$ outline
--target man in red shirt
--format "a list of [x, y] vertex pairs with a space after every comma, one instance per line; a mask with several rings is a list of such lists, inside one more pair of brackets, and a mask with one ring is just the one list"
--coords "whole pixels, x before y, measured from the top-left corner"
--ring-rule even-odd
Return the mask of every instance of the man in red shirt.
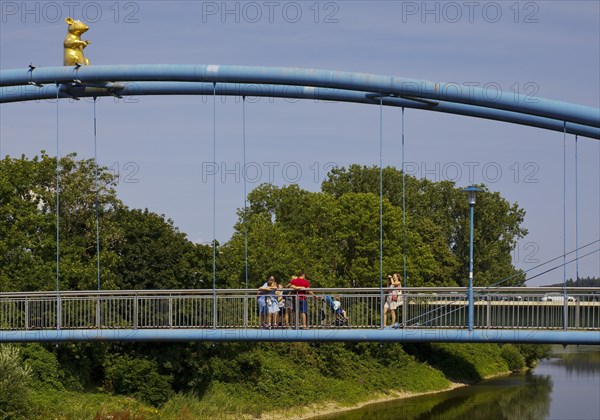
[[[310, 284], [308, 280], [305, 279], [305, 273], [301, 272], [299, 276], [291, 280], [290, 283], [285, 287], [292, 288], [298, 290], [297, 295], [299, 311], [302, 317], [303, 328], [307, 329], [307, 315], [308, 307], [306, 299], [306, 292], [305, 290], [310, 288]], [[316, 297], [311, 291], [307, 292]]]

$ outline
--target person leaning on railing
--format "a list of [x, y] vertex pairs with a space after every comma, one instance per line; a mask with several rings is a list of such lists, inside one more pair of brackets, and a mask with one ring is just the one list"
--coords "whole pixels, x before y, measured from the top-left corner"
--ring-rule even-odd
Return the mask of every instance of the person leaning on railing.
[[271, 328], [277, 324], [277, 315], [278, 307], [276, 294], [277, 286], [274, 276], [270, 276], [267, 282], [262, 285], [259, 289], [258, 306], [259, 304], [259, 322], [261, 327], [267, 328]]
[[305, 279], [305, 273], [301, 272], [297, 277], [292, 279], [286, 288], [291, 288], [298, 291], [297, 294], [298, 307], [297, 309], [301, 315], [303, 328], [305, 329], [308, 328], [307, 323], [307, 318], [308, 306], [306, 298], [307, 293], [316, 298], [319, 299], [319, 297], [309, 290], [310, 285], [309, 281]]

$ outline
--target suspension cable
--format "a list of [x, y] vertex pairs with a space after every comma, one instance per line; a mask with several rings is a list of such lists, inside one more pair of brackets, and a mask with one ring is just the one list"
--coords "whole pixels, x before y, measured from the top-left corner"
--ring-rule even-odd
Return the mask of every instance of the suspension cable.
[[565, 331], [567, 329], [568, 321], [567, 301], [566, 278], [566, 232], [566, 120], [563, 123], [563, 255], [563, 292], [564, 300], [563, 323], [563, 327]]
[[242, 118], [243, 140], [243, 169], [242, 171], [244, 187], [244, 235], [245, 265], [245, 288], [248, 289], [248, 275], [249, 271], [248, 262], [248, 237], [247, 214], [247, 193], [246, 168], [246, 109], [245, 105], [246, 98], [244, 95], [242, 98]]
[[579, 216], [578, 209], [578, 137], [579, 136], [575, 135], [575, 224], [576, 254], [576, 286], [579, 282], [579, 268], [578, 251], [579, 241], [578, 218], [578, 214]]
[[99, 291], [101, 289], [100, 248], [100, 238], [99, 215], [99, 173], [97, 151], [97, 126], [96, 107], [97, 97], [94, 97], [93, 108], [93, 124], [94, 146], [94, 155], [95, 177], [95, 213], [96, 235], [97, 270], [97, 287]]
[[57, 82], [56, 109], [56, 285], [57, 299], [59, 292], [60, 266], [60, 220], [59, 216], [60, 208], [60, 159], [59, 136], [59, 88], [60, 86]]
[[[213, 203], [212, 215], [213, 243], [213, 284], [213, 291], [217, 290], [216, 289], [216, 177], [213, 177], [212, 193]], [[213, 165], [217, 166], [216, 159], [216, 81], [213, 85]]]
[[380, 286], [380, 301], [382, 306], [381, 311], [381, 326], [383, 327], [385, 319], [384, 320], [383, 307], [383, 94], [380, 92], [379, 127], [379, 202], [379, 223], [380, 227], [379, 238]]
[[[217, 329], [217, 307], [216, 284], [216, 178], [214, 175], [213, 178], [212, 195], [213, 201], [212, 217], [213, 239], [212, 243], [213, 247], [212, 282], [213, 290], [213, 328]], [[216, 82], [213, 82], [213, 165], [216, 165], [216, 92]]]
[[[451, 302], [427, 311], [407, 320], [408, 323], [436, 312], [438, 312], [454, 304]], [[464, 307], [458, 307], [448, 312], [445, 312], [436, 317], [428, 319], [425, 323], [426, 324], [447, 316], [453, 313], [461, 311]], [[480, 294], [502, 283], [511, 278], [514, 278], [522, 273], [518, 273], [493, 284], [485, 287], [480, 291], [476, 291], [475, 294]], [[556, 266], [546, 270], [544, 272], [536, 274], [536, 275], [525, 280], [525, 282], [562, 267], [562, 263]], [[524, 271], [525, 273], [563, 257], [562, 255], [561, 255], [530, 269]], [[579, 258], [583, 258], [598, 252], [600, 252], [600, 248], [588, 252]], [[580, 248], [581, 249], [594, 244], [600, 242], [600, 239], [587, 244]], [[574, 262], [578, 258], [575, 258], [565, 263], [568, 264]], [[576, 252], [574, 251], [569, 251], [567, 255]]]
[[401, 135], [402, 142], [402, 199], [403, 221], [403, 271], [404, 287], [407, 288], [407, 254], [406, 256], [407, 248], [407, 237], [406, 214], [405, 185], [405, 125], [404, 123], [405, 109], [403, 106], [402, 111], [402, 120], [401, 118], [402, 126], [402, 137]]
[[[488, 286], [488, 288], [495, 287], [507, 281], [530, 271], [534, 270], [561, 258], [565, 259], [567, 255], [578, 252], [578, 251], [595, 244], [600, 242], [600, 239], [596, 239], [598, 240], [593, 241], [566, 253], [567, 254], [560, 255], [535, 266], [522, 272], [517, 273], [503, 279], [499, 280], [499, 281]], [[527, 282], [532, 278], [526, 278], [523, 283]], [[570, 261], [573, 262], [580, 257], [576, 257], [576, 259]], [[562, 265], [556, 266], [561, 268]], [[534, 276], [538, 278], [538, 275]], [[586, 256], [590, 254], [588, 253]]]
[[56, 83], [57, 88], [56, 105], [56, 329], [61, 330], [61, 322], [62, 316], [61, 312], [59, 278], [60, 280], [60, 202], [60, 160], [59, 127], [59, 97], [60, 85]]
[[[561, 267], [563, 265], [561, 264], [546, 270], [531, 277], [526, 280], [527, 281], [531, 280], [542, 275], [557, 269]], [[600, 249], [596, 249], [587, 253], [580, 257], [577, 257], [566, 262], [565, 264], [569, 264], [573, 262], [577, 262], [578, 259], [586, 257], [600, 251]], [[565, 291], [566, 289], [566, 283], [565, 285]]]
[[566, 288], [566, 231], [566, 169], [566, 121], [564, 121], [563, 126], [563, 283]]

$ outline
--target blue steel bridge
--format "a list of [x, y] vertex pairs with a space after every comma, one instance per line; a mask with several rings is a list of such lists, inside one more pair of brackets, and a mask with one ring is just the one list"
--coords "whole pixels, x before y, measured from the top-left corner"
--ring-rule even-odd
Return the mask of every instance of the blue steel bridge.
[[[311, 289], [317, 297], [308, 296], [308, 329], [303, 329], [297, 313], [291, 313], [288, 327], [262, 328], [259, 320], [256, 289], [234, 289], [102, 291], [20, 292], [0, 294], [0, 342], [127, 341], [366, 341], [389, 342], [489, 342], [581, 344], [600, 344], [600, 293], [598, 288], [474, 288], [473, 331], [467, 328], [468, 306], [468, 292], [466, 288], [405, 288], [397, 312], [397, 325], [383, 328], [381, 315], [387, 291], [377, 288], [353, 289]], [[324, 298], [327, 294], [338, 296], [348, 317], [348, 323], [340, 325], [333, 310]], [[295, 301], [299, 297], [292, 294], [286, 298]]]
[[[307, 341], [492, 342], [580, 344], [600, 344], [600, 296], [598, 288], [446, 288], [403, 288], [403, 299], [398, 311], [398, 326], [385, 328], [382, 321], [385, 290], [381, 288], [359, 289], [312, 289], [317, 296], [339, 295], [349, 319], [348, 325], [337, 326], [324, 299], [308, 298], [308, 329], [300, 329], [296, 314], [292, 317], [291, 328], [260, 329], [255, 289], [217, 290], [213, 267], [213, 288], [202, 290], [153, 290], [115, 291], [101, 290], [100, 266], [98, 266], [98, 291], [60, 291], [59, 217], [57, 213], [57, 262], [56, 291], [0, 293], [0, 342], [125, 341]], [[116, 65], [72, 66], [37, 68], [31, 65], [25, 68], [0, 71], [0, 103], [56, 100], [57, 120], [60, 99], [78, 99], [83, 97], [155, 95], [224, 95], [247, 97], [291, 98], [356, 103], [383, 107], [408, 108], [488, 119], [561, 132], [565, 143], [567, 134], [596, 140], [600, 139], [600, 109], [581, 105], [505, 92], [490, 95], [485, 89], [448, 83], [379, 75], [312, 69], [209, 65]], [[568, 253], [564, 244], [563, 266]], [[563, 238], [566, 234], [566, 220], [563, 224]], [[57, 157], [59, 139], [57, 122]], [[563, 192], [563, 208], [567, 198]]]

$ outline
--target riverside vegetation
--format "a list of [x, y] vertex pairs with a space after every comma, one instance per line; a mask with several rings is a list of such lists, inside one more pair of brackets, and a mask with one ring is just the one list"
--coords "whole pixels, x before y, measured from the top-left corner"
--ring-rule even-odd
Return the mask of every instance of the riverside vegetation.
[[[449, 344], [411, 345], [369, 343], [308, 344], [304, 343], [190, 343], [168, 344], [81, 343], [45, 346], [37, 344], [0, 346], [0, 418], [189, 418], [283, 413], [299, 416], [309, 414], [311, 408], [332, 403], [347, 406], [379, 398], [447, 389], [452, 382], [473, 382], [488, 376], [532, 366], [548, 350], [542, 346]], [[295, 185], [280, 187], [266, 184], [256, 187], [248, 196], [247, 212], [240, 210], [232, 239], [218, 246], [217, 288], [242, 287], [245, 282], [244, 231], [247, 226], [250, 284], [260, 285], [269, 274], [284, 279], [295, 270], [305, 269], [314, 287], [366, 287], [379, 285], [379, 168], [354, 166], [332, 169], [319, 192], [308, 192]], [[105, 168], [97, 168], [92, 160], [77, 160], [74, 154], [60, 160], [61, 290], [95, 289], [96, 285], [96, 168], [99, 178], [98, 205], [103, 289], [173, 289], [207, 287], [212, 277], [212, 245], [194, 244], [167, 219], [148, 210], [130, 209], [117, 198], [117, 179]], [[0, 167], [0, 291], [53, 290], [55, 280], [56, 160], [43, 152], [38, 158], [3, 158]], [[410, 286], [466, 286], [465, 268], [468, 264], [468, 204], [463, 192], [451, 182], [433, 182], [406, 176], [406, 203], [407, 270]], [[479, 197], [475, 232], [477, 285], [487, 285], [513, 275], [507, 284], [520, 285], [526, 277], [512, 266], [510, 253], [527, 231], [522, 227], [525, 211], [488, 190]], [[402, 271], [403, 261], [402, 173], [390, 166], [383, 171], [383, 263], [385, 272]]]
[[480, 344], [451, 344], [410, 345], [366, 343], [326, 344], [293, 343], [277, 344], [222, 344], [186, 343], [182, 344], [63, 344], [56, 346], [44, 346], [37, 344], [0, 346], [0, 415], [5, 418], [183, 418], [238, 417], [242, 415], [253, 417], [278, 413], [285, 417], [307, 415], [333, 403], [340, 407], [350, 406], [378, 398], [391, 398], [408, 393], [423, 393], [447, 389], [455, 382], [471, 383], [498, 374], [531, 366], [548, 351], [544, 346]]

